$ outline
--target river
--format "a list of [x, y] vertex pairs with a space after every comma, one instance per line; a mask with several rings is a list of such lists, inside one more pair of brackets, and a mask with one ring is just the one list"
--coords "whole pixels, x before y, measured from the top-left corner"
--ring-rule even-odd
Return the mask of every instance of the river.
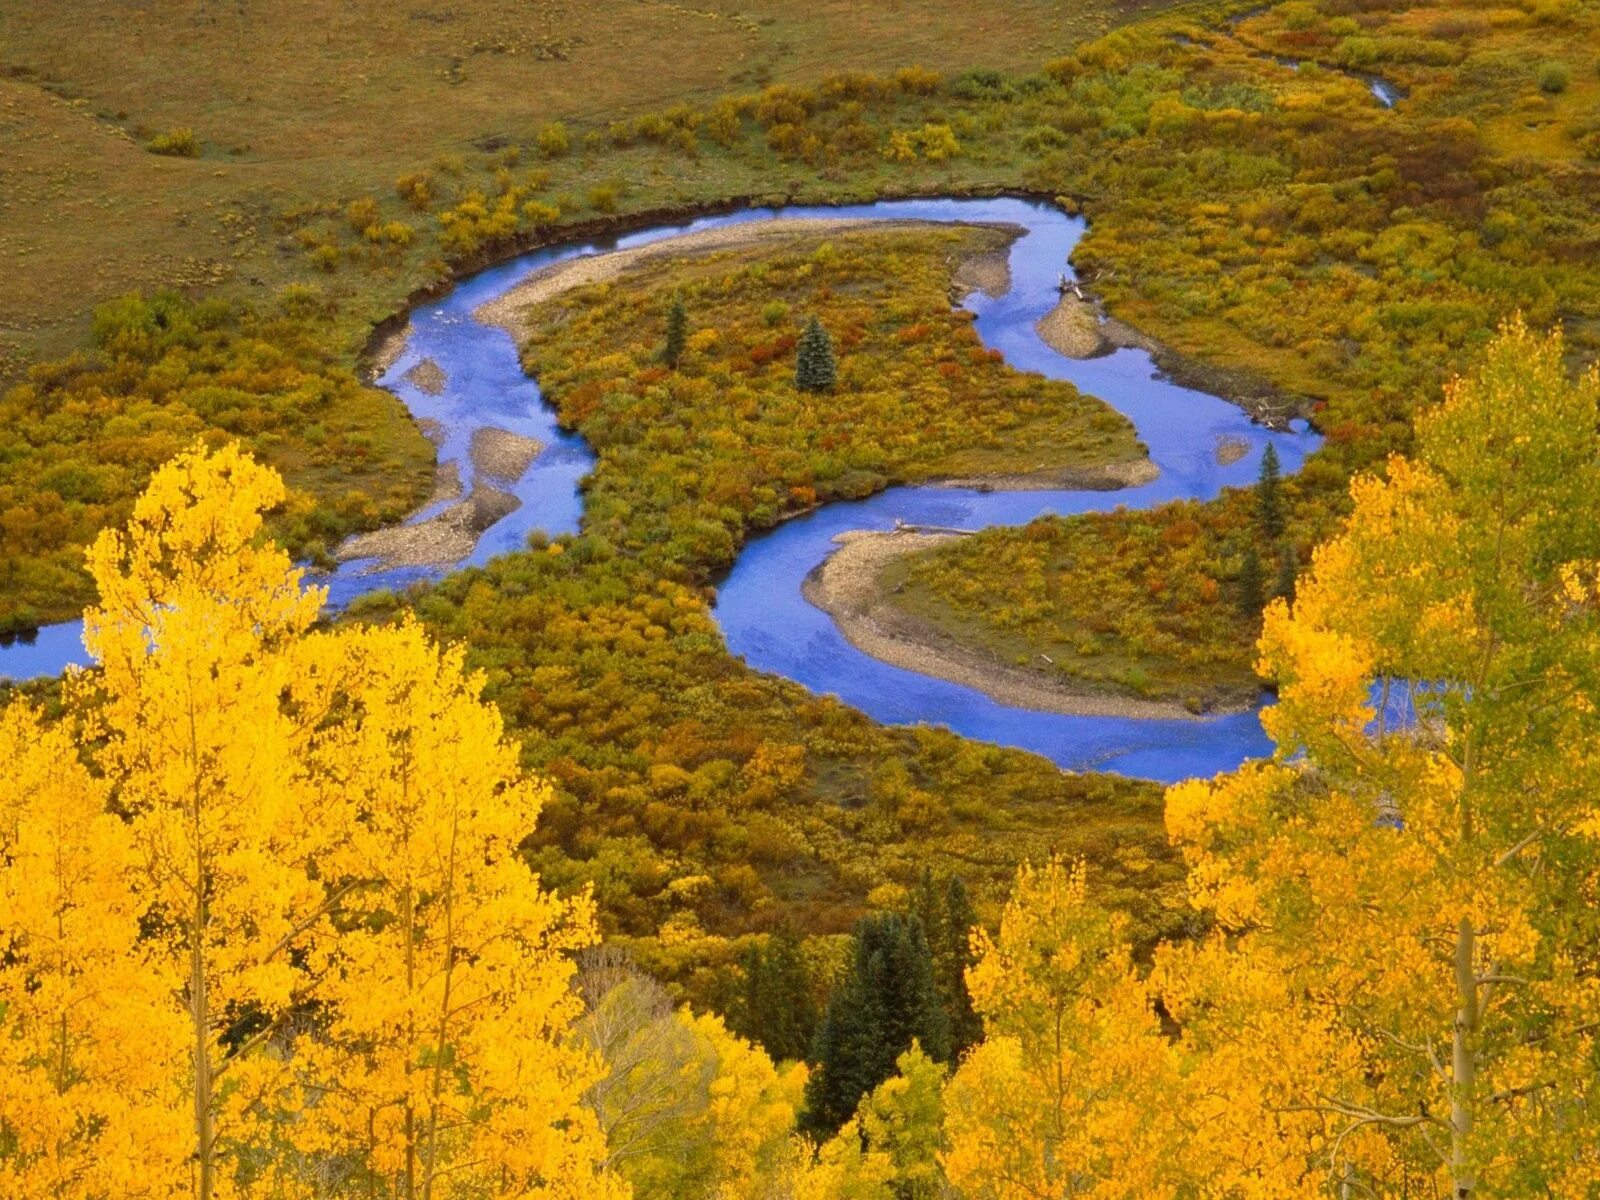
[[[456, 464], [467, 492], [473, 487], [471, 437], [478, 428], [501, 428], [539, 440], [545, 447], [512, 490], [522, 506], [486, 530], [464, 566], [520, 549], [536, 530], [553, 536], [577, 531], [583, 514], [578, 481], [593, 468], [594, 454], [580, 436], [562, 430], [535, 382], [523, 373], [511, 335], [475, 320], [472, 312], [535, 272], [557, 262], [727, 225], [783, 217], [1010, 223], [1026, 230], [1010, 248], [1011, 290], [995, 299], [976, 292], [966, 299], [981, 339], [1015, 368], [1069, 381], [1131, 419], [1161, 474], [1152, 484], [1119, 491], [979, 491], [926, 486], [894, 488], [864, 500], [834, 502], [748, 541], [720, 588], [714, 611], [731, 651], [757, 669], [784, 675], [819, 693], [832, 693], [884, 723], [934, 722], [976, 739], [1037, 751], [1067, 769], [1112, 771], [1164, 781], [1224, 771], [1271, 750], [1254, 711], [1195, 720], [1073, 716], [1007, 707], [969, 688], [887, 665], [850, 646], [829, 618], [800, 595], [803, 578], [832, 552], [838, 532], [892, 528], [896, 521], [962, 527], [1023, 524], [1041, 515], [1082, 513], [1124, 505], [1139, 509], [1179, 498], [1210, 499], [1225, 486], [1251, 483], [1267, 442], [1275, 443], [1286, 473], [1296, 470], [1319, 441], [1301, 422], [1288, 432], [1269, 431], [1226, 400], [1164, 380], [1143, 350], [1124, 349], [1090, 360], [1069, 360], [1042, 343], [1033, 325], [1057, 303], [1057, 282], [1086, 224], [1049, 205], [1014, 198], [887, 201], [861, 206], [753, 209], [666, 225], [617, 237], [541, 249], [475, 275], [413, 314], [406, 347], [377, 382], [400, 397], [415, 417], [441, 427], [440, 462]], [[52, 674], [84, 660], [80, 622], [67, 622], [0, 648], [0, 674], [21, 678]], [[321, 578], [333, 609], [374, 588], [396, 588], [441, 574], [436, 568], [372, 571], [370, 563], [352, 562]], [[438, 365], [447, 382], [435, 395], [406, 377], [426, 359]], [[1217, 446], [1226, 439], [1249, 447], [1242, 458], [1219, 464]]]

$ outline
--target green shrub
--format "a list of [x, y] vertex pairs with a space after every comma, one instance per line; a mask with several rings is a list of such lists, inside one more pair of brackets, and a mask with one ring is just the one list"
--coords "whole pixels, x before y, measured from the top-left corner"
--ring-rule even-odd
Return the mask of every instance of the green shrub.
[[200, 144], [193, 130], [189, 128], [180, 128], [161, 133], [151, 138], [144, 147], [151, 153], [167, 156], [193, 158], [198, 157], [200, 153]]
[[593, 186], [587, 193], [587, 200], [590, 207], [600, 213], [614, 213], [617, 209], [620, 198], [620, 188], [614, 181]]
[[1564, 62], [1551, 60], [1541, 65], [1537, 77], [1538, 86], [1544, 93], [1557, 94], [1564, 92], [1570, 84], [1570, 70]]

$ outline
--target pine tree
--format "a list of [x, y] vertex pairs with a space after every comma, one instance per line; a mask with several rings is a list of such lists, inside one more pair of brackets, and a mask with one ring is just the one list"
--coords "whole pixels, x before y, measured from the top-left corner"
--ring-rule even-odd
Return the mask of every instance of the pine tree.
[[675, 294], [667, 314], [665, 340], [661, 358], [667, 364], [675, 368], [679, 363], [686, 347], [687, 329], [687, 315], [685, 307], [680, 296]]
[[823, 392], [832, 390], [836, 381], [836, 366], [831, 337], [814, 315], [805, 327], [798, 344], [796, 367], [796, 387], [805, 392]]
[[977, 924], [977, 918], [961, 877], [952, 875], [940, 882], [926, 869], [912, 897], [911, 912], [922, 921], [930, 950], [935, 985], [950, 1034], [950, 1054], [952, 1061], [983, 1036], [981, 1022], [973, 1010], [964, 974], [974, 961], [971, 949], [971, 931]]
[[813, 1057], [817, 1064], [806, 1088], [806, 1125], [814, 1131], [831, 1134], [853, 1115], [861, 1098], [895, 1073], [897, 1059], [916, 1041], [937, 1061], [949, 1058], [949, 1028], [934, 982], [932, 959], [921, 922], [914, 916], [886, 914], [863, 918], [856, 926], [854, 954], [850, 972], [830, 997], [814, 1044]]
[[1273, 597], [1290, 601], [1294, 600], [1298, 561], [1292, 546], [1286, 543], [1280, 546], [1278, 569], [1273, 588]]
[[1257, 489], [1257, 515], [1262, 532], [1269, 541], [1275, 542], [1284, 534], [1285, 522], [1281, 485], [1280, 460], [1274, 445], [1270, 441], [1266, 447], [1261, 461]]
[[801, 958], [800, 941], [786, 924], [772, 934], [764, 946], [751, 946], [742, 958], [743, 985], [735, 1000], [729, 1026], [736, 1034], [761, 1044], [774, 1059], [779, 1061], [804, 1059], [810, 1048], [816, 1031], [817, 1015], [809, 975]]
[[1244, 551], [1237, 580], [1239, 592], [1239, 607], [1245, 615], [1253, 618], [1259, 616], [1265, 601], [1263, 590], [1265, 581], [1260, 556], [1253, 545]]

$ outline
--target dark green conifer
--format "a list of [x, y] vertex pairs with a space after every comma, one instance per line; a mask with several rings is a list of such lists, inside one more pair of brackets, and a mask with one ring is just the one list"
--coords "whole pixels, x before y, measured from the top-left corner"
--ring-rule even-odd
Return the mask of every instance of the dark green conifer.
[[911, 912], [922, 921], [930, 950], [935, 986], [949, 1031], [950, 1052], [952, 1061], [982, 1037], [981, 1021], [973, 1010], [965, 979], [965, 972], [973, 962], [969, 933], [978, 921], [962, 878], [952, 875], [937, 881], [930, 870], [925, 869], [911, 901]]
[[1274, 584], [1273, 595], [1292, 602], [1295, 594], [1295, 585], [1298, 563], [1294, 548], [1286, 542], [1281, 546], [1277, 576]]
[[742, 957], [743, 983], [729, 1015], [729, 1026], [740, 1035], [761, 1044], [776, 1061], [805, 1059], [816, 1033], [817, 1015], [809, 974], [802, 959], [800, 941], [787, 924], [770, 935], [765, 946], [751, 946]]
[[675, 294], [667, 315], [665, 341], [662, 353], [662, 361], [675, 368], [679, 363], [686, 347], [687, 327], [687, 313], [681, 298]]
[[1285, 528], [1285, 517], [1281, 485], [1280, 461], [1274, 445], [1269, 441], [1263, 454], [1257, 488], [1257, 513], [1261, 529], [1267, 540], [1274, 543], [1283, 535]]
[[832, 390], [836, 381], [836, 366], [831, 337], [814, 315], [805, 328], [798, 342], [796, 365], [796, 387], [805, 392], [823, 392]]
[[896, 1073], [896, 1060], [916, 1039], [931, 1057], [944, 1062], [949, 1056], [949, 1030], [934, 982], [932, 960], [921, 922], [915, 916], [883, 914], [862, 919], [856, 926], [851, 967], [830, 996], [813, 1045], [814, 1070], [806, 1086], [805, 1126], [814, 1133], [831, 1134], [853, 1115], [862, 1096]]
[[1253, 545], [1244, 551], [1238, 576], [1239, 604], [1240, 610], [1248, 617], [1258, 616], [1264, 605], [1264, 577], [1260, 556]]

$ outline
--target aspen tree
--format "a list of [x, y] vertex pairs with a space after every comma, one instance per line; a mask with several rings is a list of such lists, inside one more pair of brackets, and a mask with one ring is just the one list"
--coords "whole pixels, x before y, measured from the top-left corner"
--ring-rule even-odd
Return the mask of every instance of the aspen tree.
[[1567, 377], [1561, 335], [1537, 336], [1515, 321], [1503, 328], [1477, 371], [1448, 387], [1444, 403], [1418, 421], [1415, 455], [1353, 485], [1353, 511], [1339, 536], [1318, 550], [1293, 607], [1277, 601], [1267, 611], [1261, 664], [1279, 683], [1279, 702], [1262, 717], [1278, 746], [1276, 761], [1170, 791], [1166, 822], [1189, 862], [1191, 893], [1221, 931], [1211, 943], [1167, 952], [1158, 984], [1202, 1076], [1224, 1102], [1206, 1102], [1210, 1151], [1240, 1163], [1277, 1138], [1284, 1173], [1299, 1160], [1298, 1187], [1352, 1195], [1447, 1194], [1456, 1198], [1582, 1195], [1600, 1185], [1600, 1097], [1594, 1088], [1600, 988], [1595, 969], [1600, 773], [1600, 512], [1599, 376]]

